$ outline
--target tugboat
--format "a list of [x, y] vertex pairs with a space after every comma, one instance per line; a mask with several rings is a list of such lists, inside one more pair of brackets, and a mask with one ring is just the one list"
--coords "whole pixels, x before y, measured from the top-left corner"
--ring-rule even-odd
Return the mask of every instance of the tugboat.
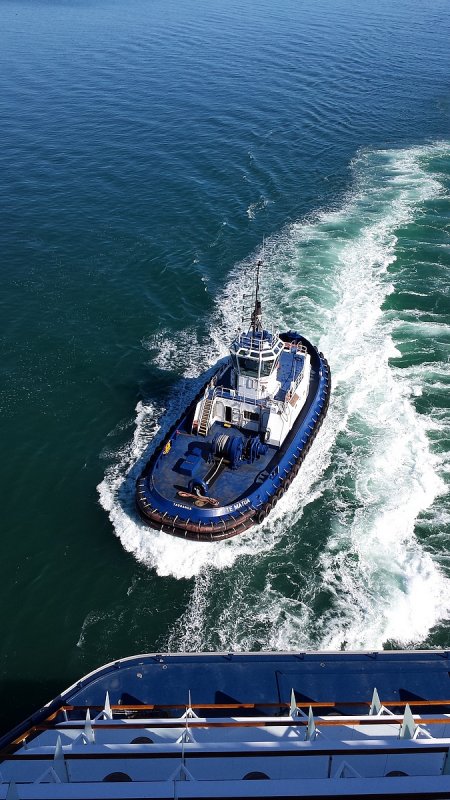
[[263, 328], [259, 283], [261, 261], [257, 261], [254, 304], [248, 330], [237, 335], [230, 348], [230, 356], [218, 364], [216, 371], [172, 428], [165, 440], [152, 454], [136, 484], [136, 503], [140, 516], [151, 527], [185, 539], [210, 542], [232, 537], [263, 521], [289, 487], [310, 447], [327, 411], [330, 392], [330, 370], [325, 357], [302, 334], [292, 331], [280, 333]]

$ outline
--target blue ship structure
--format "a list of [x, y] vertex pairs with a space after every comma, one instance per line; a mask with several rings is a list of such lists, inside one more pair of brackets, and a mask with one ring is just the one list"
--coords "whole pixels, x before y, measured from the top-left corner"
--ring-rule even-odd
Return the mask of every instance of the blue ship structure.
[[186, 800], [306, 798], [391, 800], [442, 800], [450, 798], [450, 656], [448, 651], [411, 651], [251, 653], [144, 654], [117, 660], [91, 672], [0, 738], [0, 800]]
[[176, 536], [199, 541], [215, 541], [232, 537], [263, 521], [289, 487], [310, 447], [327, 411], [330, 392], [330, 370], [324, 355], [300, 333], [293, 331], [280, 333], [263, 327], [259, 285], [260, 260], [256, 268], [254, 305], [248, 330], [239, 333], [232, 343], [229, 357], [219, 363], [215, 372], [149, 459], [136, 484], [136, 504], [141, 517], [150, 526]]

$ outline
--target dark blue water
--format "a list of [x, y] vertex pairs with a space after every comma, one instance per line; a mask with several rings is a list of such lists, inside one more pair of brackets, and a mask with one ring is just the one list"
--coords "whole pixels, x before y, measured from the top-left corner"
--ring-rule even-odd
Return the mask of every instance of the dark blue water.
[[[1, 357], [2, 615], [1, 659], [2, 699], [9, 722], [100, 663], [136, 652], [164, 649], [448, 646], [449, 542], [450, 220], [450, 9], [446, 0], [350, 1], [127, 0], [2, 1], [0, 5]], [[197, 389], [199, 375], [223, 354], [238, 322], [242, 294], [250, 280], [249, 265], [261, 246], [266, 236], [265, 307], [269, 319], [305, 331], [328, 355], [336, 387], [327, 421], [291, 490], [266, 524], [239, 538], [213, 547], [184, 543], [144, 528], [135, 517], [132, 498], [133, 466]]]

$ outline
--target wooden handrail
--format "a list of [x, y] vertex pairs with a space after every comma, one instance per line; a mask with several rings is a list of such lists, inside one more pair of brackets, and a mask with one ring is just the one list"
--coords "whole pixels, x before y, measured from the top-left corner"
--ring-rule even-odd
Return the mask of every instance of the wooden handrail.
[[[264, 727], [290, 725], [305, 726], [308, 720], [301, 717], [292, 718], [288, 716], [281, 718], [277, 717], [256, 723], [250, 716], [247, 720], [217, 722], [210, 718], [208, 723], [196, 721], [194, 717], [189, 719], [189, 727], [195, 728], [232, 727]], [[41, 731], [54, 729], [55, 725], [51, 724], [60, 713], [75, 711], [86, 712], [87, 708], [102, 710], [104, 706], [94, 705], [66, 705], [60, 707], [46, 718], [43, 723], [32, 726], [13, 740], [3, 752], [3, 757], [6, 752], [11, 753], [25, 741], [35, 736]], [[348, 724], [352, 726], [379, 724], [401, 724], [398, 718], [388, 716], [364, 715], [363, 719], [345, 722], [345, 718], [334, 720], [315, 719], [316, 727]], [[254, 709], [260, 707], [289, 708], [291, 703], [268, 703], [263, 701], [256, 703], [203, 704], [191, 704], [191, 709]], [[370, 706], [370, 701], [316, 701], [314, 702], [299, 702], [295, 704], [299, 709], [320, 708], [331, 709], [342, 706]], [[111, 705], [111, 712], [158, 710], [173, 710], [188, 707], [184, 704], [175, 704]], [[152, 719], [141, 722], [127, 720], [127, 729], [169, 728], [182, 727], [185, 722], [173, 717], [162, 723]], [[406, 701], [396, 700], [394, 701], [380, 701], [384, 707], [426, 706], [443, 706], [450, 705], [450, 700], [412, 700]], [[439, 724], [450, 724], [450, 719], [444, 717], [423, 720], [419, 718], [416, 724], [430, 725]], [[99, 724], [92, 720], [92, 726], [102, 728], [117, 728], [117, 722], [112, 721], [108, 722], [103, 721]], [[84, 730], [84, 720], [68, 720], [69, 726], [75, 729]]]
[[[204, 729], [217, 728], [247, 728], [282, 727], [305, 727], [309, 724], [307, 717], [283, 718], [264, 719], [259, 721], [250, 720], [223, 720], [218, 721], [211, 719], [207, 721], [193, 718], [189, 719], [189, 729], [200, 728]], [[128, 721], [124, 727], [122, 721], [101, 721], [91, 720], [91, 726], [100, 730], [107, 729], [120, 729], [126, 730], [143, 729], [156, 729], [185, 728], [185, 719], [172, 719], [162, 720], [148, 720], [144, 722]], [[367, 716], [349, 720], [345, 716], [338, 719], [327, 719], [315, 718], [315, 727], [342, 726], [376, 726], [380, 724], [401, 725], [403, 718], [401, 714], [393, 716]], [[425, 726], [437, 724], [445, 724], [450, 725], [450, 718], [425, 718], [418, 717], [414, 719], [415, 724]], [[42, 723], [29, 728], [28, 735], [42, 731], [51, 730], [65, 730], [46, 723]], [[85, 724], [83, 720], [73, 720], [68, 723], [67, 728], [83, 731]], [[24, 741], [25, 735], [21, 735], [20, 742]]]
[[[228, 709], [281, 708], [290, 708], [290, 702], [273, 702], [259, 701], [244, 703], [193, 703], [189, 706], [186, 702], [173, 704], [111, 704], [111, 711], [173, 710], [187, 708], [198, 709]], [[370, 707], [371, 701], [341, 700], [343, 701], [318, 701], [296, 702], [296, 708], [338, 708], [344, 706], [361, 706]], [[450, 699], [445, 700], [400, 700], [380, 701], [381, 705], [387, 707], [423, 706], [450, 705]], [[60, 711], [71, 711], [91, 709], [103, 710], [103, 705], [63, 705], [48, 718], [54, 718]]]

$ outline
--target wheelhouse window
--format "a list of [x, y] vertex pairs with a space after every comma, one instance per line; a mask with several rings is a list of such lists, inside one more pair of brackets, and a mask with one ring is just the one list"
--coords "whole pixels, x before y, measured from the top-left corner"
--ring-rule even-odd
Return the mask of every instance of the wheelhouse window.
[[263, 360], [261, 364], [261, 377], [266, 377], [270, 375], [274, 364], [274, 359], [269, 359], [271, 360]]
[[258, 377], [259, 373], [259, 361], [243, 356], [239, 356], [238, 359], [240, 373], [247, 376], [254, 377]]

